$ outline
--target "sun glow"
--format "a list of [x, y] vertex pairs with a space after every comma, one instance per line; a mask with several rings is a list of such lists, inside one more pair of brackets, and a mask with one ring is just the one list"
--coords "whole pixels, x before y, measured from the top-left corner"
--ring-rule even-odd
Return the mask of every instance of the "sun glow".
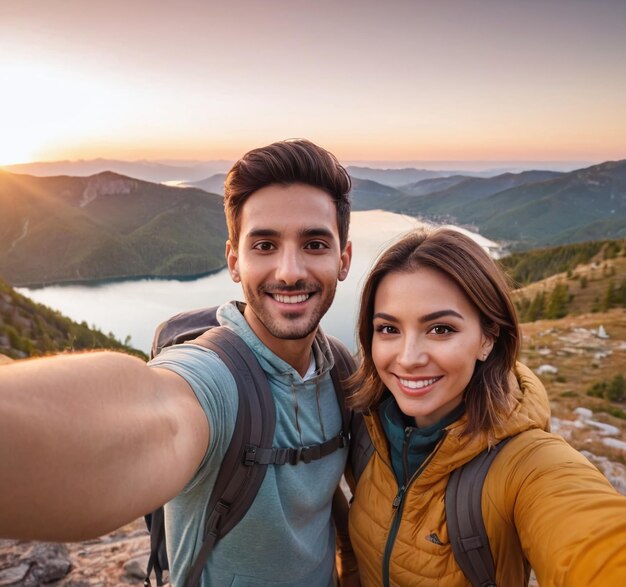
[[97, 137], [101, 141], [118, 132], [127, 109], [124, 90], [116, 90], [94, 71], [69, 71], [54, 65], [29, 61], [3, 61], [0, 57], [0, 79], [3, 89], [0, 95], [0, 165], [58, 158], [55, 154], [89, 141], [89, 137]]

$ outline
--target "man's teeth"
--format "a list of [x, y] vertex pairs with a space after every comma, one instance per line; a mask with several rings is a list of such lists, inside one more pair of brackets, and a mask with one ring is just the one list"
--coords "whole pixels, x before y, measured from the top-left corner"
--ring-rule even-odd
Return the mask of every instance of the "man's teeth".
[[273, 294], [273, 298], [277, 301], [281, 303], [293, 304], [305, 302], [310, 296], [310, 294], [288, 295], [277, 294]]
[[426, 380], [420, 380], [418, 381], [399, 378], [400, 383], [404, 386], [410, 389], [420, 389], [432, 384], [436, 382], [441, 377], [436, 377]]

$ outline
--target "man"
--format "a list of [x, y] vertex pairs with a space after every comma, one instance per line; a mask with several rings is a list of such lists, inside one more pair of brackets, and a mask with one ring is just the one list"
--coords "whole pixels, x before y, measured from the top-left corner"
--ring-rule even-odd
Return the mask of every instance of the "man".
[[[4, 475], [0, 488], [0, 536], [49, 540], [79, 540], [103, 534], [165, 503], [169, 553], [173, 583], [181, 585], [201, 545], [205, 508], [220, 464], [232, 435], [237, 409], [237, 395], [233, 376], [213, 352], [188, 344], [166, 349], [148, 366], [134, 357], [110, 352], [67, 355], [17, 363], [0, 369], [0, 465]], [[293, 139], [248, 152], [230, 171], [225, 184], [225, 209], [229, 231], [225, 254], [232, 279], [241, 283], [247, 304], [228, 303], [218, 309], [218, 321], [238, 334], [255, 353], [268, 378], [276, 406], [275, 444], [279, 446], [299, 446], [324, 442], [340, 432], [341, 416], [329, 374], [333, 357], [318, 324], [332, 302], [338, 280], [346, 279], [351, 259], [351, 245], [348, 240], [350, 179], [332, 154], [307, 141]], [[215, 546], [202, 575], [202, 585], [307, 585], [324, 587], [334, 584], [334, 542], [330, 512], [332, 496], [345, 466], [346, 449], [340, 449], [320, 460], [294, 466], [270, 467], [255, 501], [242, 521]]]

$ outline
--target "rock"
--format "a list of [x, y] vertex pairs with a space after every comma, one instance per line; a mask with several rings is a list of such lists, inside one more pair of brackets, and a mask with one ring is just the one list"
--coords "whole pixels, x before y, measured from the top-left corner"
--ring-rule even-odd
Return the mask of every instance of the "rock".
[[578, 407], [574, 409], [574, 413], [578, 415], [580, 420], [584, 421], [587, 420], [591, 419], [593, 415], [593, 413], [590, 409], [582, 407]]
[[603, 339], [608, 339], [609, 337], [603, 325], [600, 325], [598, 328], [597, 333], [597, 337]]
[[11, 586], [23, 583], [21, 583], [28, 573], [31, 565], [22, 563], [21, 565], [0, 570], [0, 587]]
[[621, 450], [626, 453], [626, 442], [613, 438], [603, 438], [602, 440], [603, 444], [612, 448], [616, 448]]
[[146, 572], [149, 556], [143, 556], [137, 557], [127, 561], [124, 565], [124, 571], [127, 576], [132, 579], [138, 579], [142, 581], [145, 579]]
[[49, 583], [62, 578], [69, 573], [71, 566], [71, 562], [67, 548], [61, 544], [40, 543], [35, 545], [30, 556], [31, 568], [29, 578], [36, 579], [36, 582], [32, 585], [38, 585], [42, 583]]
[[537, 375], [550, 374], [554, 374], [558, 373], [558, 368], [554, 366], [547, 364], [543, 364], [538, 367], [535, 371]]
[[602, 436], [618, 436], [621, 434], [621, 430], [617, 427], [612, 425], [596, 421], [592, 419], [593, 413], [591, 410], [581, 407], [577, 407], [574, 411], [578, 416], [579, 421], [590, 427], [596, 428]]
[[8, 547], [3, 562], [4, 569], [0, 573], [0, 586], [40, 587], [40, 585], [60, 580], [68, 574], [72, 566], [67, 548], [63, 544], [41, 543], [26, 543], [26, 548], [21, 548], [18, 542]]

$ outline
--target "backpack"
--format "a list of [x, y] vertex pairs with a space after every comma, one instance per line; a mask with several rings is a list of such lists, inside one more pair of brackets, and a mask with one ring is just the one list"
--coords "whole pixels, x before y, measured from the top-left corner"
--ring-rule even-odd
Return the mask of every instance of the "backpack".
[[[252, 504], [263, 480], [269, 464], [280, 465], [306, 463], [322, 458], [348, 445], [350, 415], [345, 406], [342, 381], [351, 375], [355, 367], [354, 360], [344, 345], [332, 337], [327, 337], [336, 363], [330, 373], [342, 414], [342, 430], [337, 436], [321, 444], [296, 447], [272, 447], [275, 425], [275, 413], [273, 400], [267, 379], [254, 354], [240, 337], [227, 328], [219, 326], [216, 316], [217, 306], [178, 314], [161, 324], [156, 331], [150, 357], [156, 357], [166, 346], [188, 342], [214, 350], [229, 369], [237, 385], [239, 404], [233, 435], [224, 457], [211, 495], [207, 504], [203, 544], [184, 583], [185, 587], [198, 586], [206, 561], [217, 541], [237, 525]], [[158, 587], [163, 585], [163, 572], [169, 569], [167, 557], [163, 507], [145, 517], [150, 533], [150, 553], [144, 586], [150, 587], [150, 575], [154, 569]]]
[[[482, 491], [486, 475], [492, 462], [511, 437], [507, 437], [494, 446], [484, 450], [471, 460], [452, 472], [447, 484], [445, 494], [445, 507], [450, 543], [456, 562], [474, 587], [496, 587], [495, 576], [495, 567], [483, 518], [481, 503]], [[351, 488], [355, 488], [374, 451], [364, 420], [355, 416], [352, 423], [349, 461], [351, 474], [348, 480]]]
[[[207, 520], [204, 544], [183, 587], [197, 587], [205, 563], [215, 543], [241, 520], [251, 505], [262, 482], [268, 464], [307, 462], [321, 458], [323, 446], [334, 441], [339, 445], [328, 446], [326, 455], [349, 442], [349, 466], [345, 472], [349, 486], [354, 489], [374, 450], [362, 414], [349, 412], [345, 406], [346, 391], [341, 382], [354, 373], [355, 365], [352, 356], [342, 343], [328, 335], [335, 362], [331, 375], [342, 415], [343, 426], [340, 435], [322, 445], [292, 448], [272, 448], [272, 441], [275, 424], [272, 398], [266, 378], [254, 355], [243, 341], [231, 331], [218, 325], [216, 316], [217, 306], [181, 313], [162, 323], [156, 330], [150, 356], [155, 357], [167, 346], [188, 342], [213, 349], [230, 370], [237, 384], [239, 405], [235, 429], [207, 506]], [[446, 516], [451, 547], [458, 565], [474, 587], [495, 587], [495, 567], [482, 514], [481, 499], [484, 480], [491, 464], [501, 449], [511, 438], [506, 438], [490, 449], [486, 449], [464, 465], [452, 472], [446, 488], [445, 499]], [[144, 586], [150, 587], [150, 575], [154, 569], [158, 586], [163, 585], [162, 572], [168, 569], [163, 511], [162, 507], [145, 517], [151, 536], [151, 550]], [[335, 525], [347, 533], [347, 520], [335, 518]], [[345, 499], [339, 487], [332, 502]], [[260, 419], [251, 416], [263, 413]]]

